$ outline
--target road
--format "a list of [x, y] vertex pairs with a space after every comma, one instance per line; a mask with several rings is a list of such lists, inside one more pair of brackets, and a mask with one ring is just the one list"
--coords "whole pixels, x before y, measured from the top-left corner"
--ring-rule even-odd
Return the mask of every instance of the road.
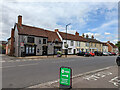
[[81, 57], [73, 58], [49, 59], [36, 60], [26, 61], [22, 61], [16, 62], [18, 61], [10, 62], [3, 62], [2, 65], [2, 82], [3, 88], [22, 88], [38, 84], [46, 82], [55, 80], [59, 78], [59, 68], [62, 66], [67, 66], [71, 67], [73, 71], [73, 75], [75, 75], [90, 71], [100, 69], [100, 68], [104, 68], [110, 66], [116, 65], [115, 61], [116, 57], [117, 56], [96, 56], [94, 57]]

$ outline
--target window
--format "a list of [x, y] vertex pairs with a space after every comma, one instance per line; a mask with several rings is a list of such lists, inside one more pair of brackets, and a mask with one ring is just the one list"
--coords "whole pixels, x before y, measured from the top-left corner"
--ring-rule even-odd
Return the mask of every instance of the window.
[[32, 47], [32, 52], [34, 55], [34, 47]]
[[67, 42], [64, 42], [64, 46], [66, 43]]
[[95, 46], [96, 48], [96, 44], [95, 42]]
[[89, 43], [86, 43], [86, 46], [89, 46]]
[[26, 54], [28, 54], [28, 46], [26, 46]]
[[41, 44], [41, 39], [39, 39], [39, 44]]
[[46, 39], [43, 39], [43, 44], [46, 44]]
[[37, 53], [39, 53], [39, 49], [37, 49]]
[[93, 43], [91, 43], [91, 46], [93, 46]]
[[28, 43], [34, 43], [34, 37], [28, 37], [27, 40]]
[[77, 46], [80, 47], [80, 42], [77, 42]]
[[71, 40], [71, 46], [75, 45], [74, 44], [73, 40], [72, 42]]
[[79, 48], [80, 46], [80, 41], [79, 43]]

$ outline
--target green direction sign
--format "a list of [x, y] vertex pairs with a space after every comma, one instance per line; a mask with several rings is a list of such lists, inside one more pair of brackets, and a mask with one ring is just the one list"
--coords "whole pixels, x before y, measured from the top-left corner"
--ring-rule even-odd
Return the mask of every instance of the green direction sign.
[[70, 67], [61, 67], [60, 70], [60, 88], [62, 85], [62, 88], [71, 88], [71, 85], [72, 81], [71, 83], [72, 79], [72, 71]]

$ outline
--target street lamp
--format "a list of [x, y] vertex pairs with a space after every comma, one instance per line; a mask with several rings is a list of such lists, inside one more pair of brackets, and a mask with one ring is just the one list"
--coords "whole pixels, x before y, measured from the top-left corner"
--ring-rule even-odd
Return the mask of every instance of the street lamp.
[[66, 25], [66, 58], [67, 56], [67, 52], [68, 54], [67, 50], [68, 46], [67, 41], [67, 27], [72, 23], [70, 23]]

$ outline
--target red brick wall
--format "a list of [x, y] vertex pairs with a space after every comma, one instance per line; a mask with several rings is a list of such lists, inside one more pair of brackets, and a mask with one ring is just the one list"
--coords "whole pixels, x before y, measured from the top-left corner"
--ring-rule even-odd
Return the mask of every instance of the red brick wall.
[[108, 52], [112, 52], [112, 48], [113, 49], [111, 45], [110, 44], [106, 44], [108, 45]]

